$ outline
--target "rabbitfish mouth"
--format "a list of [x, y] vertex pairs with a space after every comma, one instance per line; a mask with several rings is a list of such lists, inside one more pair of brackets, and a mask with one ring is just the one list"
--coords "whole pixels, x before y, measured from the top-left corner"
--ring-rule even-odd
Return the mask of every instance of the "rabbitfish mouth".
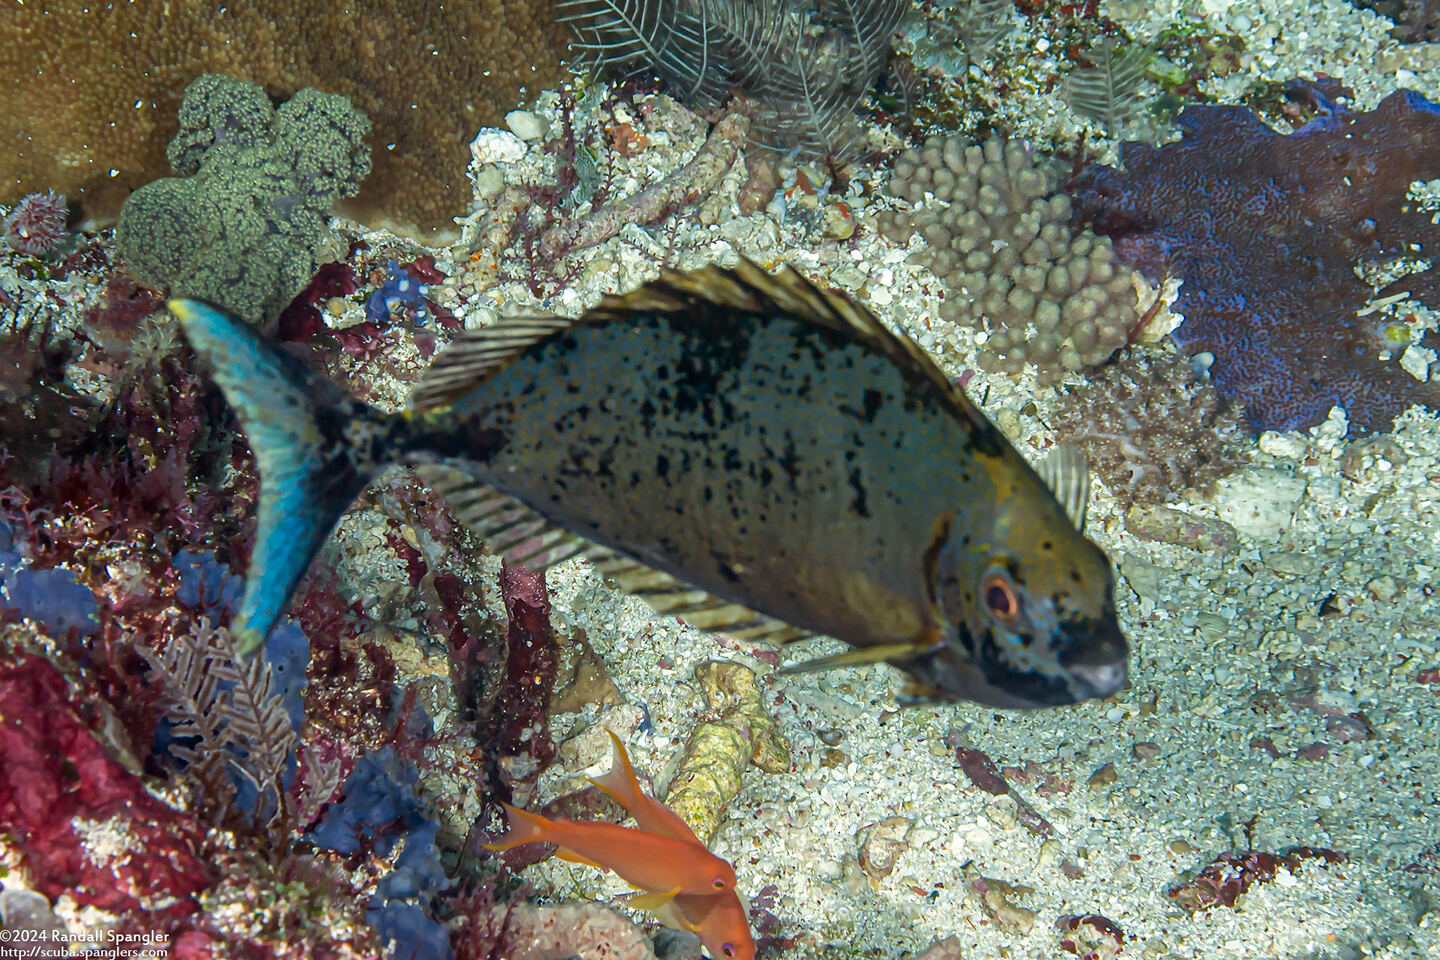
[[1072, 656], [1061, 655], [1061, 669], [1053, 673], [1018, 669], [1002, 662], [990, 662], [988, 671], [958, 645], [946, 643], [897, 665], [929, 689], [925, 701], [969, 700], [991, 707], [1010, 709], [1034, 709], [1072, 704], [1112, 696], [1128, 683], [1128, 647], [1117, 625], [1087, 625], [1085, 629], [1063, 631], [1070, 636], [1080, 635], [1080, 641], [1066, 644]]

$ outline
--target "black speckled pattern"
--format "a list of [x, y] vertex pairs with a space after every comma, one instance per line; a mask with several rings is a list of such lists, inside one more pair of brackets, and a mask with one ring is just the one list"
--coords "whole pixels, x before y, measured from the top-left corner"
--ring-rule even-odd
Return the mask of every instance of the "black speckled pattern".
[[454, 411], [505, 436], [486, 468], [496, 487], [530, 504], [563, 526], [712, 592], [805, 628], [862, 644], [909, 640], [929, 622], [923, 557], [942, 514], [987, 501], [985, 472], [973, 464], [971, 427], [956, 417], [933, 382], [837, 332], [794, 318], [701, 309], [572, 328], [544, 342], [455, 404]]

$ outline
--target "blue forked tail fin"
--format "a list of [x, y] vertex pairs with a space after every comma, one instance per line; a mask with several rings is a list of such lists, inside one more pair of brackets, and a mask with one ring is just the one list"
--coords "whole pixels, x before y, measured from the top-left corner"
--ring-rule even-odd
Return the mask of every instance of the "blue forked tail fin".
[[214, 306], [196, 300], [172, 299], [167, 305], [235, 411], [255, 456], [260, 476], [257, 528], [242, 603], [230, 627], [241, 653], [250, 654], [263, 646], [314, 556], [349, 503], [387, 463], [386, 455], [406, 427], [404, 420], [358, 402], [262, 336], [246, 322]]

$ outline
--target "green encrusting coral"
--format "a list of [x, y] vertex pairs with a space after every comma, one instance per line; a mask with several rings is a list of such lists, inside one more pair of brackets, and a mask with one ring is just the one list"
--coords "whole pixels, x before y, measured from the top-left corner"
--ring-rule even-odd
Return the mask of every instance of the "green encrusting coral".
[[135, 191], [124, 204], [115, 239], [128, 271], [143, 284], [220, 304], [252, 322], [275, 316], [305, 285], [322, 261], [320, 251], [329, 232], [326, 215], [339, 199], [354, 195], [370, 169], [370, 152], [364, 141], [371, 124], [345, 97], [306, 88], [275, 110], [260, 86], [208, 73], [190, 84], [179, 112], [180, 129], [166, 151], [173, 167], [182, 176], [158, 180]]

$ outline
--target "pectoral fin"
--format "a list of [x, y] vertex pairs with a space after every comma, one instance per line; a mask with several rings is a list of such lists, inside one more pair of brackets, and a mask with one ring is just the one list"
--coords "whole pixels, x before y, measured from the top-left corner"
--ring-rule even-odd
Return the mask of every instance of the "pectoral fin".
[[560, 859], [569, 862], [596, 867], [604, 870], [610, 869], [592, 859], [584, 857], [563, 847], [557, 850], [555, 856]]
[[785, 674], [810, 673], [845, 667], [863, 666], [913, 657], [932, 649], [933, 643], [928, 640], [920, 643], [897, 643], [855, 648], [841, 653], [800, 662], [783, 667], [777, 672]]
[[678, 887], [668, 891], [659, 891], [642, 893], [631, 896], [628, 901], [629, 905], [637, 909], [649, 911], [657, 911], [669, 904], [680, 891]]

